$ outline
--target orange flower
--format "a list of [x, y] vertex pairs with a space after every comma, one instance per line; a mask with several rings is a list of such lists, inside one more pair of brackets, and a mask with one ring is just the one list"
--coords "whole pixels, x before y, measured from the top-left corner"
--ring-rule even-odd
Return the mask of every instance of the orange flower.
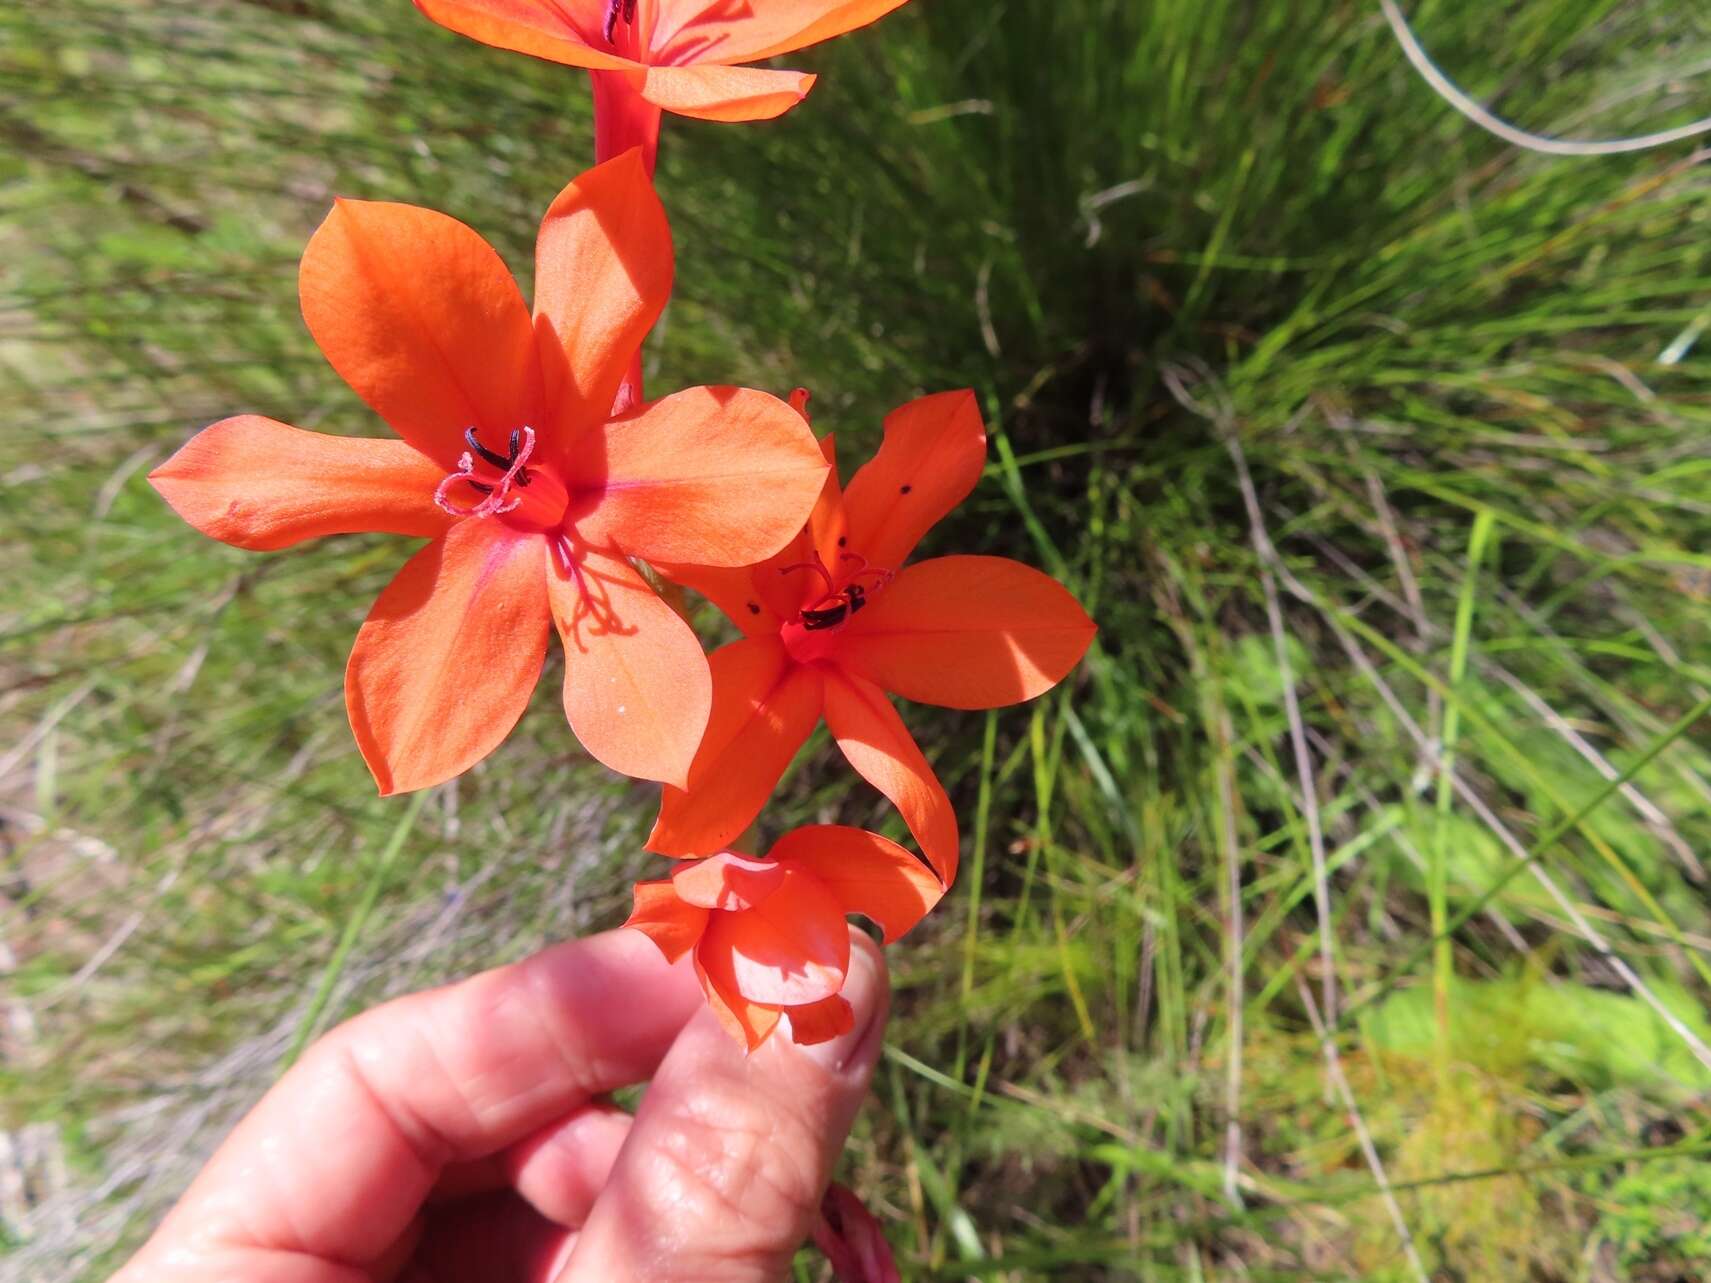
[[[704, 594], [746, 634], [713, 655], [713, 715], [684, 787], [667, 786], [647, 848], [668, 855], [691, 855], [721, 849], [755, 818], [799, 747], [823, 717], [851, 766], [897, 805], [930, 864], [948, 886], [955, 874], [959, 844], [955, 815], [939, 782], [885, 693], [965, 710], [996, 707], [1032, 698], [1059, 682], [1078, 662], [1097, 630], [1071, 595], [1048, 576], [1007, 558], [951, 555], [902, 566], [923, 534], [972, 490], [983, 469], [986, 437], [975, 396], [963, 390], [916, 399], [886, 417], [882, 447], [840, 495], [835, 469], [797, 541], [761, 565], [745, 569], [661, 566], [662, 573]], [[831, 461], [831, 437], [822, 442]]]
[[746, 121], [776, 117], [803, 99], [816, 78], [804, 73], [739, 66], [801, 49], [868, 24], [903, 4], [905, 0], [574, 0], [415, 0], [416, 6], [434, 22], [484, 43], [593, 71], [599, 160], [632, 146], [642, 145], [651, 173], [661, 111], [715, 121]]
[[533, 317], [497, 253], [470, 228], [437, 212], [400, 204], [340, 200], [309, 243], [299, 271], [303, 317], [331, 365], [403, 440], [335, 438], [246, 414], [202, 431], [149, 477], [166, 501], [198, 530], [239, 547], [273, 550], [333, 532], [378, 531], [431, 538], [383, 591], [358, 634], [345, 677], [351, 727], [383, 794], [419, 789], [454, 777], [493, 750], [518, 720], [540, 675], [552, 623], [568, 651], [564, 703], [570, 725], [592, 756], [626, 775], [683, 783], [711, 706], [708, 664], [693, 633], [627, 560], [701, 558], [727, 567], [752, 562], [786, 544], [814, 503], [828, 469], [811, 433], [788, 405], [758, 390], [696, 387], [614, 416], [613, 397], [633, 353], [667, 302], [673, 269], [668, 223], [636, 152], [575, 179], [547, 210], [537, 242]]
[[851, 953], [846, 914], [862, 914], [880, 926], [887, 944], [903, 936], [936, 904], [943, 892], [935, 876], [904, 848], [880, 836], [854, 828], [828, 825], [802, 827], [783, 836], [764, 860], [729, 852], [680, 864], [669, 878], [635, 884], [633, 913], [624, 925], [648, 933], [670, 963], [693, 950], [696, 971], [711, 1008], [732, 1035], [753, 1050], [771, 1034], [781, 1016], [789, 1016], [792, 1039], [802, 1044], [826, 1041], [852, 1028], [853, 1012], [841, 994]]

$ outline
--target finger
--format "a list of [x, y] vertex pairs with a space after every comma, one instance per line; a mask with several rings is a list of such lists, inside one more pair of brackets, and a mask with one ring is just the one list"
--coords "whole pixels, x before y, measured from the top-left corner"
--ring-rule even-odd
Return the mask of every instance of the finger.
[[647, 1078], [703, 998], [687, 967], [667, 967], [650, 941], [636, 932], [618, 931], [571, 943], [450, 987], [402, 998], [359, 1017], [322, 1038], [239, 1125], [149, 1243], [140, 1259], [157, 1261], [223, 1252], [294, 1254], [361, 1267], [378, 1260], [401, 1235], [447, 1163], [480, 1158], [514, 1143], [602, 1092]]
[[615, 1279], [646, 1279], [657, 1283], [777, 1283], [806, 1234], [881, 1050], [888, 995], [883, 959], [868, 937], [855, 931], [845, 996], [855, 1010], [854, 1029], [829, 1042], [807, 1047], [795, 1045], [782, 1030], [748, 1056], [706, 1011], [687, 1025], [648, 1090], [610, 1179], [583, 1227], [560, 1283], [601, 1283]]
[[475, 1279], [502, 1279], [523, 1283], [548, 1283], [562, 1267], [579, 1227], [606, 1181], [632, 1123], [631, 1116], [608, 1102], [592, 1102], [486, 1161], [449, 1168], [433, 1192], [439, 1198], [457, 1179], [492, 1179], [493, 1187], [480, 1197], [466, 1197], [436, 1214], [430, 1231], [414, 1254], [413, 1268], [404, 1283], [466, 1283]]
[[566, 1227], [581, 1227], [608, 1180], [633, 1125], [633, 1117], [611, 1104], [591, 1104], [556, 1126], [548, 1128], [513, 1149], [506, 1157], [511, 1183], [522, 1198], [546, 1218]]
[[503, 1189], [514, 1189], [547, 1218], [567, 1226], [579, 1226], [606, 1180], [633, 1120], [629, 1114], [607, 1102], [594, 1100], [503, 1151], [472, 1162], [454, 1164], [443, 1171], [430, 1196], [431, 1203], [443, 1204]]
[[456, 1209], [437, 1217], [399, 1283], [472, 1283], [503, 1279], [504, 1283], [550, 1283], [568, 1255], [575, 1232], [542, 1216], [508, 1189], [471, 1199]]

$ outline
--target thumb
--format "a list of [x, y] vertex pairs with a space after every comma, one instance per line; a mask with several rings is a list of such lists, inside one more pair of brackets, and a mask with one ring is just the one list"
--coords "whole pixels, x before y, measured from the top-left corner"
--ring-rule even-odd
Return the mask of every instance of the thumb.
[[855, 931], [844, 995], [855, 1011], [852, 1030], [826, 1043], [799, 1047], [781, 1031], [748, 1056], [706, 1010], [687, 1024], [649, 1087], [606, 1187], [592, 1210], [559, 1283], [596, 1283], [646, 1279], [653, 1283], [775, 1283], [786, 1278], [792, 1256], [812, 1228], [822, 1195], [879, 1057], [889, 997], [885, 966], [878, 947]]

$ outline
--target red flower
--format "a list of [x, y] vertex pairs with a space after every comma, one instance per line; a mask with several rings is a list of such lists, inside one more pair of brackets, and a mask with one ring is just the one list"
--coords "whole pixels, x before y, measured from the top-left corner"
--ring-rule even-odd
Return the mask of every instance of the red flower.
[[827, 1187], [813, 1234], [814, 1241], [828, 1260], [839, 1283], [901, 1283], [901, 1276], [880, 1222], [866, 1208], [852, 1190], [834, 1181]]
[[740, 66], [806, 47], [871, 23], [906, 0], [417, 0], [413, 1], [426, 16], [443, 26], [487, 44], [594, 71], [599, 159], [631, 146], [642, 145], [651, 172], [661, 110], [715, 121], [744, 121], [776, 117], [803, 99], [816, 78], [802, 73]]
[[708, 729], [683, 787], [667, 786], [647, 848], [675, 856], [722, 849], [755, 818], [798, 749], [823, 716], [850, 765], [897, 805], [929, 862], [948, 886], [955, 874], [958, 848], [957, 824], [948, 797], [885, 693], [956, 708], [992, 708], [1032, 698], [1059, 682], [1080, 659], [1097, 630], [1074, 599], [1058, 582], [1015, 561], [991, 556], [948, 556], [903, 566], [921, 536], [970, 492], [983, 471], [985, 432], [973, 393], [963, 390], [916, 399], [886, 417], [882, 448], [840, 495], [835, 470], [798, 540], [761, 565], [744, 569], [661, 566], [662, 572], [709, 597], [746, 635], [712, 655], [714, 698]]
[[851, 953], [845, 915], [858, 913], [878, 923], [888, 944], [908, 932], [937, 902], [943, 891], [934, 875], [905, 849], [881, 836], [845, 826], [808, 826], [786, 834], [764, 860], [730, 852], [679, 864], [669, 878], [635, 884], [633, 913], [624, 925], [648, 933], [669, 962], [693, 950], [696, 971], [711, 1008], [731, 1034], [753, 1051], [771, 1034], [781, 1016], [789, 1016], [792, 1039], [804, 1044], [826, 1041], [853, 1028], [853, 1011], [841, 994]]
[[179, 515], [208, 535], [248, 549], [277, 549], [323, 534], [371, 530], [431, 538], [381, 594], [356, 640], [345, 678], [351, 726], [383, 795], [420, 788], [454, 777], [493, 750], [520, 717], [540, 674], [552, 623], [568, 651], [564, 703], [570, 724], [592, 756], [624, 774], [682, 783], [709, 713], [708, 664], [694, 635], [627, 560], [697, 558], [732, 567], [769, 555], [789, 539], [813, 504], [828, 469], [811, 434], [790, 406], [757, 390], [697, 387], [615, 415], [613, 401], [630, 358], [667, 302], [673, 269], [669, 227], [636, 152], [574, 180], [547, 210], [537, 242], [534, 316], [495, 251], [467, 226], [426, 208], [340, 200], [307, 246], [299, 277], [304, 320], [332, 366], [403, 440], [335, 438], [248, 414], [213, 424], [149, 477]]

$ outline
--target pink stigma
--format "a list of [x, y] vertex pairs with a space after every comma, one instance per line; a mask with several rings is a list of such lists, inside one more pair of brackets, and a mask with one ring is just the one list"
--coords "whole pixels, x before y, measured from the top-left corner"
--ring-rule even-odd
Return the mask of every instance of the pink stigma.
[[[523, 496], [511, 494], [513, 485], [527, 485], [525, 466], [536, 444], [536, 435], [532, 427], [524, 426], [512, 438], [513, 447], [510, 457], [492, 456], [503, 461], [506, 470], [496, 482], [488, 483], [475, 477], [475, 455], [467, 450], [459, 458], [456, 471], [443, 479], [435, 489], [434, 500], [437, 506], [454, 517], [483, 517], [508, 513], [521, 505]], [[461, 507], [450, 499], [450, 489], [461, 481], [485, 497], [472, 507]], [[478, 450], [482, 448], [473, 439], [474, 429], [465, 435]], [[485, 459], [492, 453], [482, 450]]]

